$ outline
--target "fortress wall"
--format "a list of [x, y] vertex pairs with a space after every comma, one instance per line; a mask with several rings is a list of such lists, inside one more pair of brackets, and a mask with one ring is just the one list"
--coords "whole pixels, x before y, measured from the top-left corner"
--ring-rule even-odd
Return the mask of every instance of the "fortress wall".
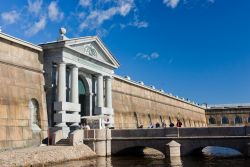
[[184, 127], [196, 127], [207, 126], [205, 115], [205, 110], [199, 106], [180, 100], [160, 92], [161, 91], [154, 90], [148, 87], [140, 85], [131, 81], [121, 78], [117, 76], [113, 80], [112, 86], [114, 115], [115, 119], [115, 128], [121, 129], [124, 128], [137, 128], [137, 126], [142, 125], [145, 129], [151, 122], [155, 125], [159, 121], [160, 125], [163, 120], [168, 126], [171, 120], [175, 125], [178, 117], [180, 119]]
[[[40, 144], [43, 138], [47, 137], [47, 117], [45, 96], [44, 89], [44, 82], [42, 70], [42, 63], [40, 59], [40, 50], [32, 49], [16, 42], [6, 39], [4, 35], [0, 34], [0, 93], [0, 150], [5, 149], [25, 147]], [[32, 130], [31, 116], [31, 109], [29, 103], [32, 98], [38, 101], [38, 124], [42, 131], [34, 133]]]

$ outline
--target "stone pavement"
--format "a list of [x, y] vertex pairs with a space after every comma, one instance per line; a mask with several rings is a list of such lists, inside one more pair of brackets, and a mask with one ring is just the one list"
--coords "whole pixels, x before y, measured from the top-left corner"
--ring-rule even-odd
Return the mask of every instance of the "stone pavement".
[[21, 149], [4, 151], [5, 152], [0, 152], [0, 166], [2, 167], [19, 166], [40, 166], [57, 163], [61, 163], [66, 161], [75, 160], [86, 159], [91, 158], [96, 156], [96, 155], [90, 148], [85, 145], [79, 145], [77, 146], [52, 146], [34, 147]]

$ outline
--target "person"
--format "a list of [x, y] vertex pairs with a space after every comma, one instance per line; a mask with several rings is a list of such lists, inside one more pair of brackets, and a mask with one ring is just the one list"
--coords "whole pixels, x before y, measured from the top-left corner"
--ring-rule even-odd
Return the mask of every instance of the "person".
[[90, 130], [90, 126], [87, 124], [85, 127], [86, 130]]
[[162, 128], [166, 128], [166, 124], [164, 120], [162, 123]]
[[148, 127], [149, 128], [154, 128], [153, 124], [151, 122]]
[[138, 125], [138, 128], [143, 128], [143, 125], [141, 123], [139, 127]]
[[174, 124], [171, 122], [170, 121], [169, 127], [174, 127]]
[[158, 121], [155, 126], [156, 128], [160, 128], [160, 123]]
[[183, 126], [182, 125], [182, 123], [178, 118], [176, 126], [179, 127]]

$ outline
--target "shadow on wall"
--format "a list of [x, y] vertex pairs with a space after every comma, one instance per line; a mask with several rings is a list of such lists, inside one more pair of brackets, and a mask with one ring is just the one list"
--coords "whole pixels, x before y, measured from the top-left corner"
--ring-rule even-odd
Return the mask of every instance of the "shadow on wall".
[[138, 146], [137, 147], [133, 147], [127, 148], [123, 150], [122, 150], [115, 154], [115, 156], [134, 156], [154, 158], [165, 158], [165, 155], [160, 151], [153, 148]]

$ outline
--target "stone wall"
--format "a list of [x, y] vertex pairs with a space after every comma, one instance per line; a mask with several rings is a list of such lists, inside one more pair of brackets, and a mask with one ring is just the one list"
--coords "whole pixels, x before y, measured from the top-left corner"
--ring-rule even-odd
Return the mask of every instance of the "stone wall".
[[[44, 89], [44, 82], [42, 68], [42, 62], [40, 54], [41, 50], [36, 46], [4, 34], [0, 33], [0, 93], [0, 150], [5, 149], [25, 147], [40, 144], [42, 139], [47, 138], [47, 117], [45, 96]], [[32, 126], [31, 118], [32, 118], [30, 102], [32, 99], [38, 103], [38, 111], [37, 115], [38, 121], [38, 126], [35, 130]]]
[[114, 77], [112, 85], [114, 116], [115, 124], [115, 128], [121, 129], [124, 128], [136, 128], [141, 125], [146, 129], [150, 123], [156, 124], [159, 121], [160, 125], [163, 120], [168, 126], [171, 120], [175, 125], [178, 117], [180, 119], [184, 127], [196, 127], [207, 126], [206, 122], [205, 113], [204, 109], [197, 105], [189, 103], [185, 101], [166, 94], [148, 87], [141, 85], [129, 80], [118, 77]]

